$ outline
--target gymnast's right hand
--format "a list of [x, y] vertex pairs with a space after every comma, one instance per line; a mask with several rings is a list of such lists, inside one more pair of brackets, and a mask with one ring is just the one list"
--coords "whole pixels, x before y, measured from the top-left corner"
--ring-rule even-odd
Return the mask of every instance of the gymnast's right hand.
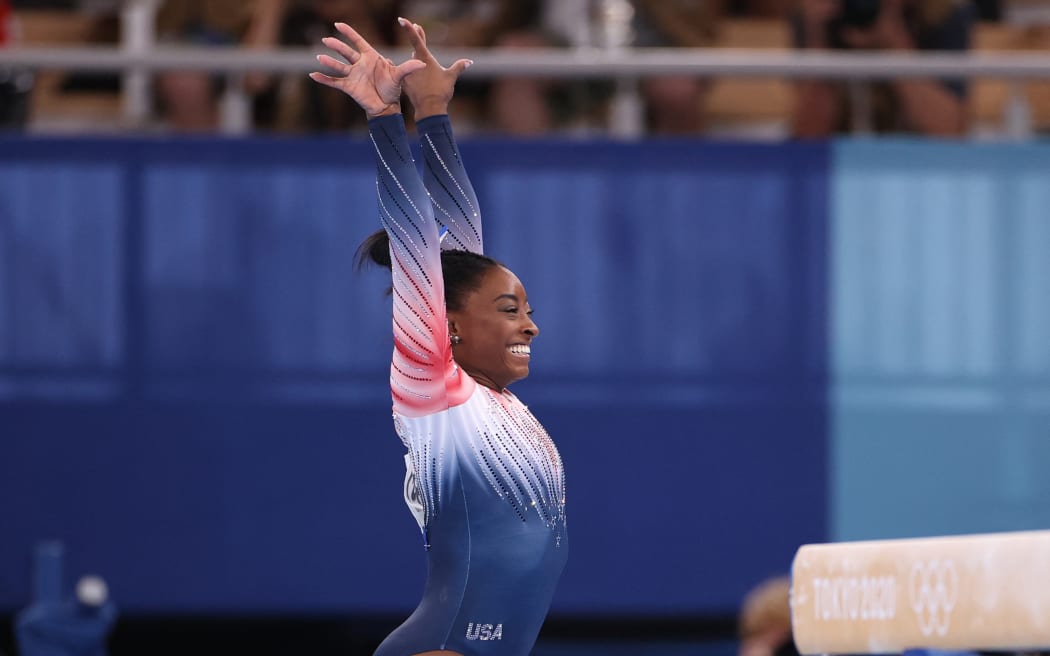
[[382, 56], [359, 34], [346, 23], [335, 23], [337, 30], [347, 37], [350, 45], [334, 37], [325, 37], [321, 43], [344, 57], [349, 64], [327, 55], [318, 55], [318, 62], [338, 75], [332, 76], [318, 72], [311, 73], [310, 78], [317, 82], [344, 92], [356, 101], [365, 111], [369, 119], [399, 113], [402, 81], [413, 72], [424, 69], [427, 64], [417, 59], [410, 59], [399, 65], [394, 65], [392, 61]]

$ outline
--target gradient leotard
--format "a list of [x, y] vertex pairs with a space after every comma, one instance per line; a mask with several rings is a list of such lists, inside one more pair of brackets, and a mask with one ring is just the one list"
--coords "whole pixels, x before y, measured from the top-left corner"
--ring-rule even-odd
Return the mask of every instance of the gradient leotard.
[[441, 649], [473, 655], [524, 656], [533, 647], [567, 556], [563, 465], [556, 449], [543, 427], [514, 395], [480, 386], [454, 363], [448, 334], [440, 258], [440, 225], [447, 227], [444, 247], [482, 252], [482, 233], [476, 198], [464, 171], [446, 116], [425, 118], [418, 125], [424, 156], [426, 187], [412, 160], [402, 116], [396, 115], [371, 120], [369, 126], [377, 160], [377, 182], [381, 220], [390, 238], [392, 259], [394, 352], [390, 371], [395, 429], [407, 448], [406, 501], [415, 506], [427, 549], [428, 576], [422, 600], [412, 615], [381, 644], [376, 656], [400, 656]]

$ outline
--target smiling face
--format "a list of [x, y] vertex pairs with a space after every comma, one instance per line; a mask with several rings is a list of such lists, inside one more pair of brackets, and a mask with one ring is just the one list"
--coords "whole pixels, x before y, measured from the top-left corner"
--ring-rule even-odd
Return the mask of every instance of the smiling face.
[[530, 344], [540, 331], [531, 318], [531, 311], [523, 285], [513, 273], [501, 266], [493, 266], [484, 273], [479, 287], [467, 295], [459, 310], [448, 310], [450, 336], [459, 336], [460, 343], [453, 343], [453, 356], [460, 367], [482, 385], [500, 391], [513, 382], [527, 377], [529, 373]]

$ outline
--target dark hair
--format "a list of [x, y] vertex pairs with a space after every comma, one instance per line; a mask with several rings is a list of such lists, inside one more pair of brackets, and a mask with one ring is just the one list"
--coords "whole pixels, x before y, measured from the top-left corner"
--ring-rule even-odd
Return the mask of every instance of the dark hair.
[[[503, 266], [500, 262], [481, 254], [463, 250], [441, 250], [442, 275], [444, 284], [446, 309], [451, 310], [461, 310], [467, 295], [480, 287], [483, 275], [493, 267]], [[368, 264], [376, 264], [388, 269], [392, 267], [389, 248], [389, 237], [385, 230], [380, 229], [366, 238], [358, 248], [355, 257], [356, 265], [359, 270]]]

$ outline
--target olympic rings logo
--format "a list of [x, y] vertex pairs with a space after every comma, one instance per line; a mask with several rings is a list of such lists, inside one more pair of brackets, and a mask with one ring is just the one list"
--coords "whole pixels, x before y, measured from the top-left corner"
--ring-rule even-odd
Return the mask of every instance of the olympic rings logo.
[[958, 599], [959, 583], [954, 561], [933, 559], [929, 561], [919, 561], [912, 566], [909, 578], [909, 598], [911, 607], [916, 614], [920, 630], [924, 636], [931, 636], [935, 633], [939, 636], [945, 636], [949, 629], [950, 617]]

